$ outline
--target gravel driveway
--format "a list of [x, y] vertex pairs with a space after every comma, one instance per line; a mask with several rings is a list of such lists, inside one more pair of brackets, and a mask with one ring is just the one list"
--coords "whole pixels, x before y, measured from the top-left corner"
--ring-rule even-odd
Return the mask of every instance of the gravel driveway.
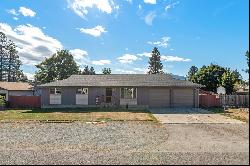
[[169, 124], [165, 125], [149, 122], [110, 122], [99, 124], [74, 123], [66, 124], [58, 124], [49, 123], [45, 124], [39, 123], [0, 123], [0, 164], [96, 164], [247, 164], [249, 159], [249, 148], [248, 150], [249, 140], [248, 125], [244, 124], [223, 124], [217, 125], [207, 124], [177, 125]]

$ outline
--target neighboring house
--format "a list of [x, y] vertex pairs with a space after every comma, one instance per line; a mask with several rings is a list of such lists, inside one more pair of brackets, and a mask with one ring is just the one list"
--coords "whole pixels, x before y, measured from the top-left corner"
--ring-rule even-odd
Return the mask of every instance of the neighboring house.
[[32, 96], [33, 94], [33, 90], [32, 86], [28, 83], [20, 82], [0, 82], [0, 95], [4, 96], [6, 99], [7, 102], [9, 98], [9, 96]]
[[242, 85], [237, 87], [237, 91], [235, 93], [239, 95], [249, 95], [249, 85]]
[[38, 86], [42, 91], [42, 107], [73, 107], [92, 106], [96, 105], [96, 98], [99, 96], [97, 104], [106, 103], [117, 106], [123, 106], [128, 104], [128, 106], [157, 107], [199, 107], [199, 88], [203, 86], [187, 81], [173, 79], [170, 75], [162, 74], [157, 75], [135, 74], [113, 74], [111, 75], [73, 75], [66, 79], [45, 84]]

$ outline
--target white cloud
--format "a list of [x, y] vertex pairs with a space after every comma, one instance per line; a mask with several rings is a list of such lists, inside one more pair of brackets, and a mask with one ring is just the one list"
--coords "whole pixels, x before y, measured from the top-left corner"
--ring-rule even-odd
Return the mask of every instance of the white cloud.
[[146, 74], [149, 70], [148, 68], [134, 68], [134, 72], [135, 70], [137, 74], [138, 73]]
[[28, 79], [29, 80], [34, 80], [34, 74], [25, 72], [23, 72], [25, 76], [26, 75]]
[[170, 37], [163, 37], [162, 36], [161, 41], [152, 42], [150, 41], [149, 40], [148, 44], [153, 45], [155, 45], [159, 47], [164, 47], [164, 48], [168, 47], [169, 43]]
[[111, 64], [111, 61], [109, 60], [100, 60], [96, 61], [92, 61], [92, 64], [95, 65], [100, 65], [103, 66], [101, 65]]
[[144, 0], [144, 3], [151, 4], [156, 4], [156, 0]]
[[6, 11], [9, 12], [7, 13], [17, 16], [20, 14], [14, 9], [11, 9]]
[[29, 24], [25, 25], [20, 25], [15, 28], [13, 28], [9, 25], [5, 23], [0, 23], [0, 31], [6, 34], [7, 37], [12, 40], [16, 44], [18, 53], [23, 64], [34, 65], [42, 61], [45, 57], [49, 57], [50, 56], [58, 50], [63, 48], [62, 44], [56, 39], [43, 33], [43, 32], [40, 28], [33, 26]]
[[144, 52], [136, 55], [140, 56], [151, 57], [152, 55], [151, 54], [153, 53], [148, 52]]
[[172, 8], [175, 8], [177, 4], [178, 5], [180, 2], [178, 1], [167, 5], [165, 8], [166, 12], [167, 11]]
[[161, 56], [161, 58], [163, 61], [172, 62], [188, 62], [192, 60], [190, 59], [186, 59], [181, 57], [175, 56], [163, 56], [165, 55]]
[[128, 2], [131, 4], [132, 4], [132, 0], [125, 0]]
[[134, 61], [140, 59], [136, 56], [131, 54], [124, 54], [123, 56], [119, 57], [118, 58], [119, 62], [122, 63], [132, 63]]
[[140, 11], [142, 8], [142, 7], [139, 3], [138, 8]]
[[171, 47], [170, 51], [174, 51], [173, 47], [172, 49]]
[[19, 14], [20, 12], [23, 16], [28, 17], [26, 16], [33, 17], [37, 14], [34, 12], [34, 11], [28, 8], [24, 7], [20, 7], [19, 10]]
[[153, 21], [156, 17], [157, 16], [155, 12], [154, 11], [149, 13], [145, 16], [145, 18], [144, 19], [146, 24], [151, 25], [152, 25]]
[[70, 50], [70, 52], [73, 56], [75, 61], [76, 61], [77, 64], [81, 66], [81, 65], [85, 65], [89, 63], [88, 54], [88, 52], [84, 50], [78, 49], [72, 49], [74, 50]]
[[80, 28], [80, 32], [83, 33], [88, 34], [92, 36], [97, 37], [101, 36], [102, 33], [106, 33], [107, 32], [104, 27], [103, 27], [99, 25], [93, 28], [88, 29], [82, 28]]
[[168, 65], [165, 67], [169, 68], [173, 68], [175, 66], [172, 65]]
[[117, 69], [115, 69], [116, 72], [124, 74], [136, 74], [136, 72], [131, 70]]
[[18, 18], [17, 17], [13, 17], [14, 20], [18, 20]]
[[87, 51], [79, 49], [72, 49], [74, 50], [70, 50], [70, 52], [76, 60], [80, 60], [84, 58], [88, 55]]
[[116, 6], [113, 1], [114, 0], [68, 0], [68, 4], [69, 8], [71, 8], [76, 14], [85, 19], [87, 18], [85, 17], [88, 13], [88, 9], [92, 8], [96, 8], [100, 10], [99, 11], [109, 14], [111, 14], [114, 7], [115, 8]]

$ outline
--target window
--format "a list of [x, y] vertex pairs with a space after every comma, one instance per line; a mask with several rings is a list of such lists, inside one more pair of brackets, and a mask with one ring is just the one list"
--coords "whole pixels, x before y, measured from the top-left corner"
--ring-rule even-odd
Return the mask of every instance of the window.
[[111, 103], [112, 101], [112, 88], [106, 88], [106, 103]]
[[88, 94], [88, 88], [78, 88], [76, 92], [76, 94]]
[[50, 88], [50, 94], [61, 95], [61, 88]]
[[124, 99], [136, 99], [136, 88], [121, 88], [121, 98]]

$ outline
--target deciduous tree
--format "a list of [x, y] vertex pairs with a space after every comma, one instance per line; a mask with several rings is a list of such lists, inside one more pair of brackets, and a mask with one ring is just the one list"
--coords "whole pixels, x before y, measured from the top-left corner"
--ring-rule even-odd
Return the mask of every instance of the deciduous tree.
[[39, 84], [47, 83], [52, 81], [65, 79], [74, 74], [79, 74], [80, 70], [79, 71], [79, 67], [74, 60], [72, 54], [67, 50], [62, 50], [58, 51], [49, 58], [46, 58], [44, 61], [37, 65], [36, 66], [38, 69], [35, 74], [35, 78]]

